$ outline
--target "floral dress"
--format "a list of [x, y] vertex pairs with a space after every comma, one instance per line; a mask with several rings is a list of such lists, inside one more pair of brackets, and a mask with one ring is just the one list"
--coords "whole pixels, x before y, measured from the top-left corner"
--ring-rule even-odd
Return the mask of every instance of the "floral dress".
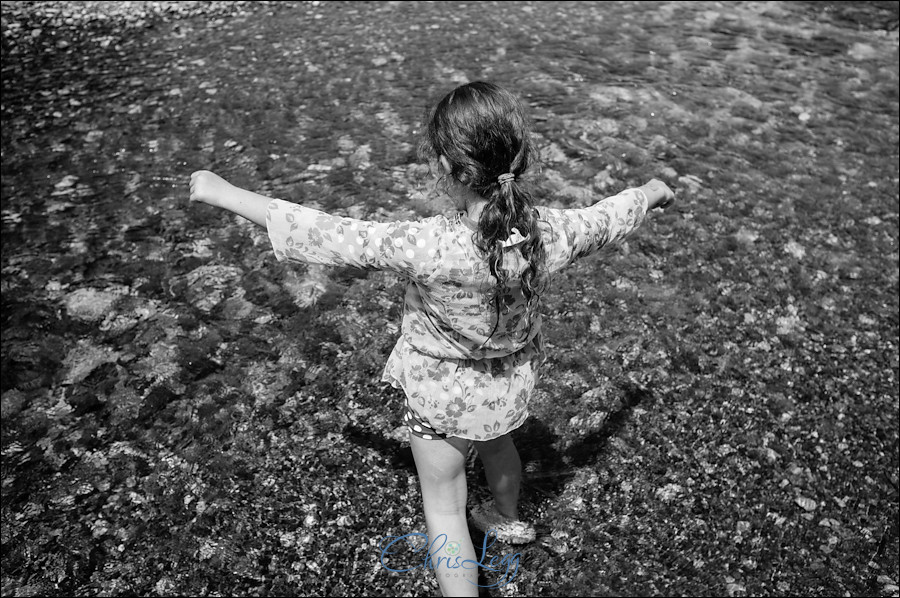
[[[407, 279], [401, 335], [386, 363], [383, 380], [405, 391], [408, 407], [418, 423], [426, 424], [439, 435], [482, 441], [500, 437], [523, 424], [528, 414], [528, 399], [534, 387], [542, 356], [540, 315], [528, 315], [524, 296], [515, 283], [526, 265], [516, 247], [525, 239], [515, 230], [505, 244], [504, 267], [509, 273], [509, 292], [501, 298], [500, 314], [489, 302], [494, 280], [473, 241], [476, 225], [465, 216], [448, 217], [440, 215], [416, 221], [380, 223], [336, 216], [277, 199], [270, 202], [267, 213], [268, 232], [277, 260], [394, 271]], [[620, 241], [640, 225], [647, 211], [647, 199], [639, 189], [628, 189], [588, 207], [579, 209], [538, 208], [539, 226], [544, 237], [548, 269], [551, 274], [609, 244]]]

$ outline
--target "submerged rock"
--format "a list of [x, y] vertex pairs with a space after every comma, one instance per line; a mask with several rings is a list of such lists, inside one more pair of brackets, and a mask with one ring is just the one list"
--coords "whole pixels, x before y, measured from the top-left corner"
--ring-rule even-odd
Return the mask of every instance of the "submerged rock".
[[64, 301], [69, 315], [77, 319], [90, 322], [103, 320], [112, 309], [121, 296], [120, 293], [90, 288], [80, 288], [68, 295]]

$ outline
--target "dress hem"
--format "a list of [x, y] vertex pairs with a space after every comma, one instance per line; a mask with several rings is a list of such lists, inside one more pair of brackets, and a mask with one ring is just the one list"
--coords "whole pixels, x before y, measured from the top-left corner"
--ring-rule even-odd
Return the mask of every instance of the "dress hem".
[[[526, 407], [520, 421], [516, 426], [509, 429], [504, 432], [489, 438], [470, 438], [466, 436], [458, 434], [450, 434], [434, 428], [434, 424], [429, 419], [429, 425], [437, 431], [446, 436], [452, 438], [459, 438], [475, 442], [485, 442], [497, 439], [516, 430], [524, 425], [530, 414], [529, 410]], [[402, 390], [408, 406], [410, 402], [410, 398], [406, 389], [398, 379], [392, 375], [385, 372], [382, 377], [382, 382], [387, 383], [395, 389]]]

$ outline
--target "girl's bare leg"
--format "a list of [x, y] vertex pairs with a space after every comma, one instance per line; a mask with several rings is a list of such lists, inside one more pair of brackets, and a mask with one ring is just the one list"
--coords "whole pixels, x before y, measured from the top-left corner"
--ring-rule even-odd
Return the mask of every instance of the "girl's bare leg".
[[478, 563], [466, 521], [466, 506], [467, 494], [465, 464], [469, 440], [454, 438], [426, 440], [410, 433], [411, 446], [421, 485], [431, 558], [443, 596], [478, 596], [478, 566], [471, 563], [466, 567], [462, 565], [467, 560]]
[[501, 515], [514, 519], [518, 519], [518, 503], [522, 471], [520, 458], [510, 435], [506, 434], [493, 440], [474, 443], [483, 463], [488, 484], [493, 495], [496, 508]]

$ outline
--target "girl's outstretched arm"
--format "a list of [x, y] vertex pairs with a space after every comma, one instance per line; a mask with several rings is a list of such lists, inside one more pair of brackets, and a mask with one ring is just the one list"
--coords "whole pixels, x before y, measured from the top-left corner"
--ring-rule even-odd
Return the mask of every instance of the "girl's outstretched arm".
[[211, 172], [203, 170], [191, 174], [190, 200], [229, 210], [267, 229], [277, 259], [332, 266], [347, 266], [377, 270], [390, 270], [411, 278], [430, 279], [438, 270], [435, 265], [440, 262], [440, 248], [437, 242], [446, 218], [436, 217], [415, 221], [379, 222], [367, 221], [333, 215], [280, 199], [267, 197], [235, 186]]
[[266, 227], [267, 206], [273, 199], [236, 187], [210, 171], [203, 170], [192, 173], [190, 187], [190, 200], [204, 203], [216, 207], [226, 209], [245, 218], [262, 227]]

